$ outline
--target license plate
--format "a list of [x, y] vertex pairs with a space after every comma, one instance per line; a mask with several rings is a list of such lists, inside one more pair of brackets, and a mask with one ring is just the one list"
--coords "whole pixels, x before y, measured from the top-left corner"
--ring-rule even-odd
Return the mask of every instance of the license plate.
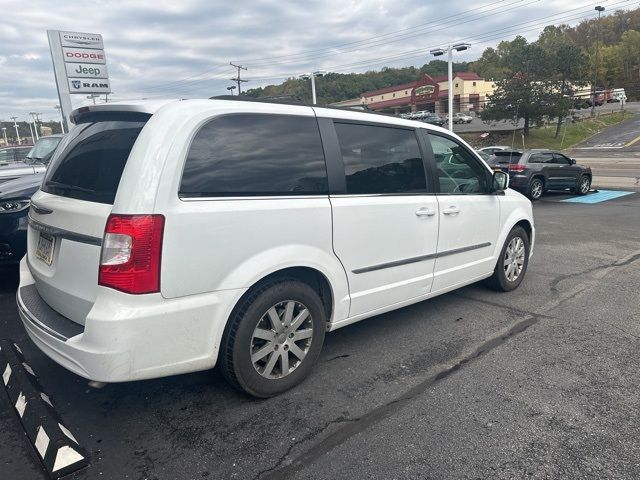
[[55, 238], [51, 236], [44, 233], [40, 233], [35, 253], [36, 257], [43, 261], [48, 265], [52, 264], [55, 242]]

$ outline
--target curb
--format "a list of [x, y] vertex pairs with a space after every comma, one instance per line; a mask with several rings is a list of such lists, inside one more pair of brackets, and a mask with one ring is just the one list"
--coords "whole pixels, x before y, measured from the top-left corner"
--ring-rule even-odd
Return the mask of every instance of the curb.
[[31, 443], [34, 447], [49, 477], [53, 479], [60, 478], [88, 465], [87, 454], [72, 434], [64, 425], [60, 417], [55, 410], [49, 397], [42, 389], [33, 370], [26, 362], [18, 345], [9, 340], [0, 340], [0, 373], [2, 377], [2, 382], [11, 404], [15, 410]]

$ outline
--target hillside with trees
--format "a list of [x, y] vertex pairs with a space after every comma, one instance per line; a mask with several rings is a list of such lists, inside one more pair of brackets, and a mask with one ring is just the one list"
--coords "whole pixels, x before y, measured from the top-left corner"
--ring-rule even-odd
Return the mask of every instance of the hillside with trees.
[[[543, 106], [546, 115], [561, 115], [570, 105], [566, 102], [560, 104], [554, 113], [549, 111], [550, 102], [557, 102], [570, 84], [574, 85], [592, 83], [595, 76], [596, 50], [599, 45], [598, 86], [606, 88], [625, 88], [629, 100], [640, 99], [640, 9], [617, 11], [601, 18], [599, 36], [597, 18], [586, 20], [573, 27], [567, 25], [547, 26], [536, 41], [529, 43], [521, 37], [501, 42], [495, 47], [486, 48], [478, 60], [470, 63], [454, 63], [454, 71], [472, 71], [487, 79], [499, 81], [498, 95], [493, 102], [506, 106], [519, 98], [519, 104], [537, 102], [538, 106], [531, 106], [531, 112], [517, 112], [529, 117], [532, 123], [536, 123]], [[330, 73], [317, 82], [318, 103], [325, 104], [355, 98], [364, 92], [416, 80], [425, 73], [435, 76], [446, 75], [446, 61], [433, 60], [421, 67], [385, 68], [381, 70], [350, 74]], [[292, 95], [308, 103], [311, 99], [309, 81], [291, 78], [280, 84], [247, 90], [246, 94], [254, 97]], [[546, 85], [546, 90], [540, 87], [540, 81]], [[556, 94], [548, 97], [549, 89]]]

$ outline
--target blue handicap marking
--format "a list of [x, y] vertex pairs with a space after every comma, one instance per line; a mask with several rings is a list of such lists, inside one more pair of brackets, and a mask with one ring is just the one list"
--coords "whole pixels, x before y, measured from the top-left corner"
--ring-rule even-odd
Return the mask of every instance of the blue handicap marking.
[[617, 198], [635, 193], [631, 191], [620, 191], [600, 190], [596, 193], [588, 194], [584, 196], [575, 197], [563, 200], [562, 202], [578, 203], [582, 203], [591, 204], [598, 203]]

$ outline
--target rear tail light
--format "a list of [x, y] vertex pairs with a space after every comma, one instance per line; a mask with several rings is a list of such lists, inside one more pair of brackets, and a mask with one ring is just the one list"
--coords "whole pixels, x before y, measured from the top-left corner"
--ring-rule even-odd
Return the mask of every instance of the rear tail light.
[[111, 214], [107, 220], [102, 247], [98, 283], [103, 286], [112, 288], [126, 293], [135, 294], [155, 293], [160, 291], [160, 273], [164, 220], [164, 215], [121, 215]]
[[508, 170], [510, 171], [508, 172], [524, 172], [526, 167], [525, 165], [521, 164], [509, 164]]

